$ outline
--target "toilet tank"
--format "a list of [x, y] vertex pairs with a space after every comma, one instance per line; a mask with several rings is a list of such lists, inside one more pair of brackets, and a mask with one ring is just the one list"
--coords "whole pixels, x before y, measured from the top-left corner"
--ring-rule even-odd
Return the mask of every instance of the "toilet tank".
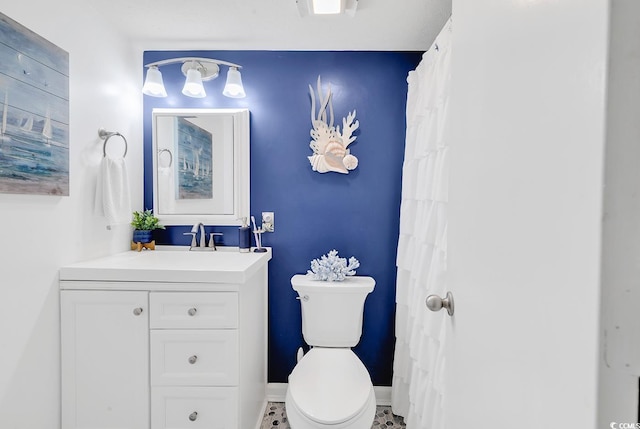
[[301, 304], [302, 320], [302, 332], [305, 340], [310, 346], [333, 347], [354, 347], [361, 339], [364, 305], [367, 295], [374, 289], [375, 281], [372, 277], [356, 276], [348, 277], [343, 281], [332, 282], [313, 280], [304, 275], [294, 275], [291, 280], [292, 287], [298, 293]]

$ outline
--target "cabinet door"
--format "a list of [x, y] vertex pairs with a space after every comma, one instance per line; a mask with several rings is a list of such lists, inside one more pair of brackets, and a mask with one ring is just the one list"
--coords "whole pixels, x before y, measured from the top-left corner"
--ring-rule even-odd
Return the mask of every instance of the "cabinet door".
[[148, 292], [110, 291], [61, 291], [62, 424], [62, 429], [149, 429], [148, 298]]

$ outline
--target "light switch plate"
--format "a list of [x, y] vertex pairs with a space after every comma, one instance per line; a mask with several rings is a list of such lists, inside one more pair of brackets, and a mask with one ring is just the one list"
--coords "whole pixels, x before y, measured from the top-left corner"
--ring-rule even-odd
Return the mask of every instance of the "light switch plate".
[[266, 232], [274, 232], [275, 225], [274, 218], [274, 212], [262, 212], [262, 229]]

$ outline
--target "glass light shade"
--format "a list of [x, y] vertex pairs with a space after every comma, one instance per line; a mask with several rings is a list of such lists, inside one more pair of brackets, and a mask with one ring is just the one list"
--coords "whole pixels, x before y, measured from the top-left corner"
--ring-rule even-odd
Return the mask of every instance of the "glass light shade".
[[340, 14], [342, 11], [342, 7], [341, 0], [312, 0], [312, 9], [314, 14]]
[[167, 97], [167, 93], [163, 83], [162, 75], [158, 68], [154, 66], [147, 68], [147, 71], [144, 85], [142, 90], [143, 94], [155, 97]]
[[182, 93], [187, 96], [195, 98], [202, 98], [206, 96], [205, 90], [203, 86], [201, 73], [195, 69], [188, 69], [185, 84], [183, 88]]
[[239, 71], [236, 67], [230, 67], [227, 74], [227, 78], [224, 90], [223, 91], [223, 95], [232, 98], [243, 98], [246, 96], [241, 79], [241, 75]]

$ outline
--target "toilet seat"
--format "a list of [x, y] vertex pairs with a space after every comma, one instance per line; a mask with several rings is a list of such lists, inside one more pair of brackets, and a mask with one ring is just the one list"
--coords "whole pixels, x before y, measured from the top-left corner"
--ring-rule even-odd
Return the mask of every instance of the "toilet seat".
[[296, 366], [289, 377], [288, 395], [295, 404], [298, 411], [311, 421], [324, 425], [338, 425], [358, 416], [367, 405], [372, 391], [372, 385], [370, 377], [366, 368], [356, 355], [349, 348], [325, 348], [315, 347], [308, 352]]

